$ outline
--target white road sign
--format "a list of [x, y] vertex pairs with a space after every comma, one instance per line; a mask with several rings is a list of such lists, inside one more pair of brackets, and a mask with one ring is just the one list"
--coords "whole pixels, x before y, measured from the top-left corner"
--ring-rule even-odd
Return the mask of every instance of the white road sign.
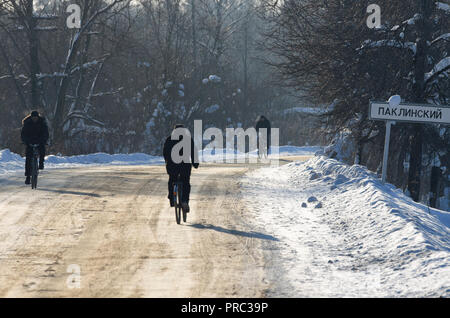
[[402, 103], [398, 106], [392, 107], [386, 102], [371, 102], [370, 105], [369, 118], [372, 120], [397, 121], [424, 123], [431, 123], [450, 124], [450, 107], [446, 106], [423, 105], [417, 104], [406, 104]]

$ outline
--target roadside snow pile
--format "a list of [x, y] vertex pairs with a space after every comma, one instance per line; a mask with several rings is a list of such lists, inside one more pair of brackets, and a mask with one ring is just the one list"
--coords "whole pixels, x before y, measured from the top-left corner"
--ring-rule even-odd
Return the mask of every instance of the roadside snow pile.
[[[67, 157], [61, 156], [55, 156], [51, 155], [46, 157], [46, 168], [66, 168], [77, 167], [83, 165], [152, 165], [163, 164], [164, 162], [163, 157], [157, 157], [139, 153], [135, 154], [118, 154], [112, 155], [104, 153], [93, 154]], [[12, 153], [7, 149], [0, 151], [0, 175], [12, 172], [20, 171], [24, 169], [25, 161], [20, 155]]]
[[320, 146], [306, 146], [302, 147], [292, 146], [281, 146], [278, 151], [280, 156], [284, 157], [285, 156], [314, 156], [317, 152], [321, 152], [324, 148]]
[[10, 171], [15, 171], [21, 169], [23, 169], [25, 162], [25, 161], [20, 155], [12, 153], [7, 149], [3, 150], [0, 150], [0, 175], [4, 174]]
[[84, 155], [67, 157], [55, 156], [51, 155], [46, 157], [46, 161], [49, 167], [67, 167], [81, 165], [91, 165], [95, 164], [100, 165], [137, 165], [160, 164], [164, 163], [164, 160], [160, 157], [151, 156], [146, 154], [139, 153], [135, 154], [116, 154], [112, 155], [104, 153], [98, 153], [94, 154]]
[[298, 162], [277, 168], [265, 168], [248, 173], [242, 181], [243, 198], [251, 214], [250, 220], [254, 220], [254, 226], [277, 238], [279, 242], [268, 241], [264, 243], [273, 280], [276, 284], [271, 291], [272, 296], [295, 297], [427, 297], [450, 296], [450, 213], [434, 210], [429, 213], [426, 206], [414, 202], [392, 185], [383, 185], [375, 176], [362, 166], [349, 166], [325, 157], [316, 157], [305, 163]]
[[[229, 160], [235, 160], [239, 159], [244, 160], [248, 158], [258, 159], [258, 154], [257, 150], [249, 152], [248, 154], [240, 152], [235, 149], [228, 148], [224, 149], [216, 148], [216, 149], [207, 148], [199, 152], [201, 162], [223, 162], [228, 159]], [[317, 146], [306, 146], [302, 147], [292, 146], [281, 146], [279, 147], [271, 147], [271, 155], [269, 155], [269, 159], [275, 159], [278, 154], [279, 157], [298, 156], [313, 156], [317, 153], [323, 151], [323, 147]]]
[[[77, 167], [83, 165], [160, 165], [165, 163], [162, 157], [148, 155], [143, 153], [129, 154], [115, 154], [98, 153], [93, 154], [74, 156], [58, 156], [50, 155], [46, 157], [46, 168], [66, 168]], [[201, 162], [217, 162], [225, 160], [226, 158], [237, 159], [245, 159], [246, 157], [257, 158], [257, 152], [253, 151], [248, 156], [233, 149], [206, 149], [199, 152]], [[19, 155], [11, 152], [8, 149], [0, 150], [0, 175], [12, 172], [16, 172], [24, 169], [25, 159]], [[320, 147], [305, 147], [283, 146], [278, 148], [281, 156], [311, 156], [323, 149]]]

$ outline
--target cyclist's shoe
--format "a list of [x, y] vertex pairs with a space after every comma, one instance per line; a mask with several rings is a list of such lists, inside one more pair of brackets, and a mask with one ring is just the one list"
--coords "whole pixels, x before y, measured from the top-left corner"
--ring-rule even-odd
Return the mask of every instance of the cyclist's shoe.
[[188, 203], [184, 202], [182, 204], [182, 208], [185, 213], [189, 213], [190, 212], [190, 208]]
[[44, 163], [42, 162], [40, 163], [39, 164], [39, 170], [44, 170]]
[[27, 176], [25, 182], [26, 185], [30, 185], [31, 183], [31, 177], [29, 176]]

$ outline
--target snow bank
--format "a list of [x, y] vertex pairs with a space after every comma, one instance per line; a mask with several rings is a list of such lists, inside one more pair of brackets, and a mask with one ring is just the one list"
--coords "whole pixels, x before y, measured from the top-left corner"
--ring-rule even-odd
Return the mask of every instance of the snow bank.
[[25, 161], [20, 155], [12, 153], [7, 149], [3, 150], [0, 150], [0, 175], [5, 174], [11, 171], [16, 171], [20, 169], [23, 169], [25, 162]]
[[[200, 160], [204, 162], [222, 162], [228, 158], [237, 159], [254, 158], [258, 158], [258, 154], [257, 150], [249, 152], [248, 154], [240, 152], [235, 149], [225, 148], [227, 149], [211, 149], [209, 148], [199, 152], [200, 156]], [[323, 147], [317, 146], [306, 146], [302, 147], [294, 146], [282, 146], [278, 147], [271, 147], [272, 154], [268, 157], [274, 159], [277, 152], [279, 157], [300, 156], [313, 156], [317, 153], [323, 151]]]
[[46, 157], [46, 162], [49, 167], [65, 167], [83, 165], [90, 165], [94, 164], [101, 165], [138, 165], [157, 164], [161, 164], [165, 161], [160, 157], [151, 156], [146, 154], [139, 153], [133, 154], [116, 154], [112, 155], [104, 153], [96, 153], [98, 154], [93, 154], [67, 157], [57, 156], [50, 155]]
[[[164, 158], [141, 153], [129, 154], [116, 154], [112, 155], [104, 153], [93, 154], [65, 157], [67, 156], [57, 156], [51, 155], [46, 157], [46, 168], [67, 168], [78, 167], [84, 165], [157, 165], [164, 164]], [[20, 171], [24, 169], [25, 159], [19, 155], [12, 153], [7, 149], [0, 151], [0, 175], [12, 172]], [[209, 149], [200, 151], [200, 155], [203, 155], [203, 162], [216, 162], [224, 159], [227, 155], [234, 158], [245, 158], [247, 155], [232, 149], [219, 149], [213, 150]], [[321, 147], [305, 147], [283, 146], [278, 148], [281, 156], [304, 156], [313, 155], [322, 149]], [[248, 156], [253, 157], [257, 157], [257, 152], [255, 151]]]
[[280, 146], [278, 149], [279, 155], [283, 157], [288, 156], [313, 156], [317, 153], [323, 151], [324, 148], [320, 146], [306, 146], [302, 147], [292, 146]]
[[[104, 153], [93, 154], [67, 157], [61, 156], [55, 156], [51, 155], [46, 157], [46, 168], [67, 168], [78, 167], [84, 165], [152, 165], [163, 164], [164, 162], [163, 158], [140, 153], [134, 154], [118, 154], [112, 155]], [[25, 159], [20, 156], [20, 155], [12, 153], [7, 149], [0, 151], [0, 175], [12, 172], [22, 171], [24, 169]]]
[[255, 227], [279, 239], [279, 242], [265, 242], [268, 256], [273, 258], [270, 268], [273, 278], [277, 282], [271, 291], [272, 296], [297, 297], [427, 297], [450, 296], [450, 213], [432, 210], [421, 204], [415, 203], [392, 185], [383, 185], [376, 176], [361, 166], [349, 166], [325, 157], [316, 157], [305, 163], [294, 163], [277, 168], [265, 168], [251, 172], [241, 181], [243, 196]]
[[352, 136], [350, 131], [344, 131], [337, 134], [333, 140], [331, 144], [324, 149], [324, 154], [332, 158], [335, 158], [340, 161], [350, 163], [354, 163], [354, 154], [356, 150], [356, 144], [354, 139]]

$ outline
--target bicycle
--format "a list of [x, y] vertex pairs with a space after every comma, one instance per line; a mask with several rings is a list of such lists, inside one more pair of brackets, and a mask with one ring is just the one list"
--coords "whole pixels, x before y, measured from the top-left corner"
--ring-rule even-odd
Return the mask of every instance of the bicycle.
[[39, 149], [40, 144], [31, 144], [30, 147], [31, 147], [33, 151], [33, 155], [31, 163], [31, 185], [32, 189], [37, 189], [37, 186], [39, 171], [38, 161], [40, 156]]
[[187, 220], [187, 214], [182, 207], [182, 195], [183, 183], [179, 181], [178, 181], [173, 184], [173, 196], [175, 211], [176, 220], [177, 224], [181, 224], [181, 212], [183, 215], [183, 220], [186, 224]]
[[261, 138], [264, 136], [258, 136], [258, 159], [262, 160], [263, 159], [267, 160], [268, 158], [268, 153], [267, 138]]

